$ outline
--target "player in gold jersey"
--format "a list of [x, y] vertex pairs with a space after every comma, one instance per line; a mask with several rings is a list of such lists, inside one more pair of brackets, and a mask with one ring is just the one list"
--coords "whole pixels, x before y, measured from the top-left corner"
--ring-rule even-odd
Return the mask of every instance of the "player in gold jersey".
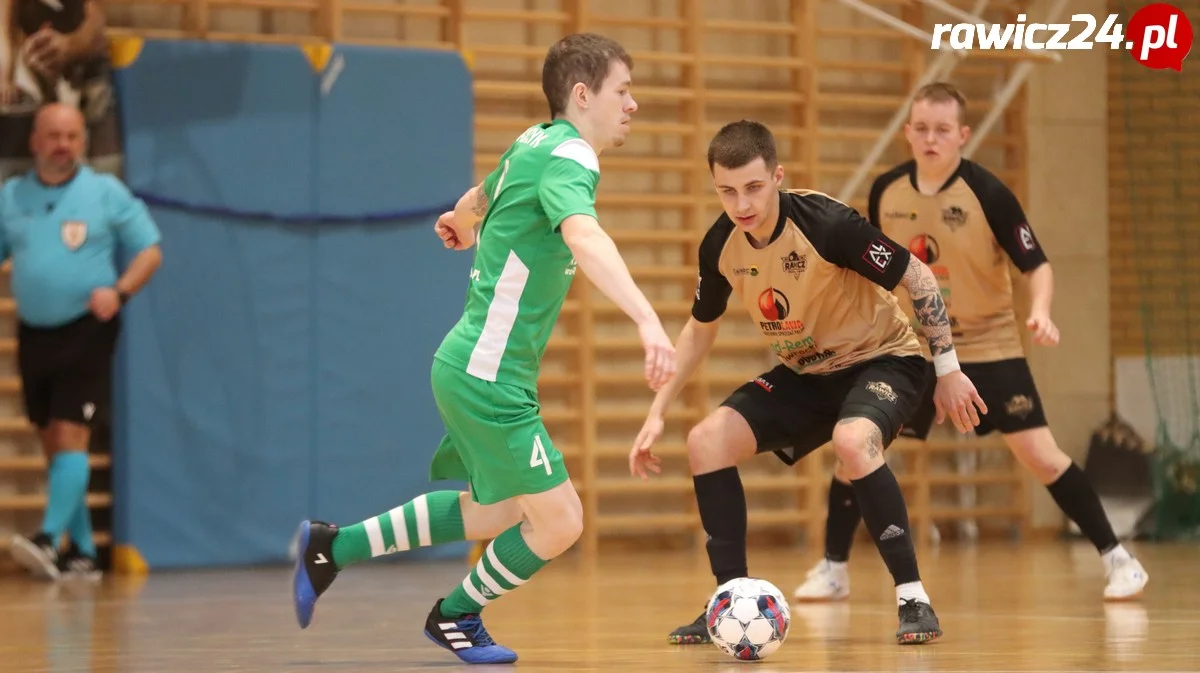
[[[790, 465], [830, 440], [863, 506], [863, 517], [895, 582], [900, 626], [895, 636], [901, 644], [935, 640], [943, 632], [920, 580], [904, 497], [882, 454], [933, 383], [926, 373], [918, 339], [891, 290], [899, 284], [909, 289], [922, 332], [934, 346], [937, 379], [934, 394], [939, 416], [948, 415], [963, 432], [975, 426], [986, 409], [968, 378], [959, 370], [944, 305], [930, 269], [848, 206], [817, 191], [780, 190], [783, 178], [772, 133], [760, 123], [741, 121], [726, 125], [711, 142], [708, 156], [716, 190], [726, 210], [705, 235], [699, 251], [699, 278], [692, 315], [676, 343], [676, 377], [659, 391], [629, 457], [631, 473], [642, 476], [659, 465], [650, 448], [662, 431], [664, 412], [712, 345], [730, 296], [736, 292], [781, 364], [745, 384], [688, 434], [687, 448], [701, 519], [709, 538], [707, 550], [717, 585], [746, 575], [746, 499], [736, 464], [761, 452], [771, 452]], [[709, 641], [703, 616], [671, 633], [669, 641], [681, 644]]]
[[[1026, 326], [1035, 345], [1056, 346], [1060, 336], [1050, 314], [1054, 282], [1050, 264], [1015, 195], [994, 174], [960, 155], [971, 131], [963, 124], [967, 101], [952, 84], [933, 83], [922, 88], [914, 98], [905, 132], [914, 158], [878, 177], [870, 191], [868, 211], [872, 223], [932, 268], [945, 299], [962, 368], [975, 384], [990, 410], [974, 431], [981, 436], [997, 429], [1016, 457], [1048, 490], [1058, 505], [1080, 528], [1100, 553], [1107, 577], [1105, 600], [1125, 600], [1139, 596], [1149, 577], [1140, 563], [1118, 542], [1097, 495], [1081, 469], [1058, 446], [1049, 428], [1024, 352], [1013, 304], [1009, 260], [1028, 278], [1032, 302]], [[811, 601], [841, 600], [850, 594], [846, 563], [859, 518], [859, 500], [845, 473], [835, 475], [830, 485], [825, 555], [794, 593], [795, 599]], [[905, 425], [903, 435], [926, 439], [934, 413], [933, 401], [927, 398]]]

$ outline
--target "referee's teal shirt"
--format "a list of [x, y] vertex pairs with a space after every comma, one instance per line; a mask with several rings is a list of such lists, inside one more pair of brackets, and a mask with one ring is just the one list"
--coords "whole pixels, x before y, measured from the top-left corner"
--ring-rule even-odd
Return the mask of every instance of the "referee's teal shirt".
[[134, 255], [160, 242], [160, 233], [143, 202], [134, 196], [120, 180], [108, 174], [98, 174], [85, 165], [68, 182], [54, 186], [44, 185], [33, 171], [8, 179], [0, 190], [0, 260], [12, 256], [12, 288], [20, 321], [35, 327], [56, 327], [77, 319], [89, 312], [88, 305], [92, 291], [97, 288], [113, 286], [119, 277], [117, 254], [118, 247]]

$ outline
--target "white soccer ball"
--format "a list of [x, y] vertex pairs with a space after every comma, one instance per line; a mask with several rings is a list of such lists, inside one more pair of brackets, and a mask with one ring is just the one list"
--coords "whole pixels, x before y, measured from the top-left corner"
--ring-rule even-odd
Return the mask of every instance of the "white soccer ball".
[[706, 626], [713, 643], [725, 653], [737, 659], [747, 661], [763, 660], [781, 648], [790, 628], [790, 608], [782, 592], [770, 582], [754, 578], [737, 578], [719, 586], [709, 600], [706, 610]]

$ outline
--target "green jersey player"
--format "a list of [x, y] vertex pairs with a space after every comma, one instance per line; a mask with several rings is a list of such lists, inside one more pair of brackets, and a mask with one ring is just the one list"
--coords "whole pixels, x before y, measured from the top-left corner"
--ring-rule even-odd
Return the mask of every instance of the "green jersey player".
[[674, 349], [652, 307], [634, 283], [611, 238], [598, 225], [594, 200], [600, 173], [598, 153], [623, 144], [636, 104], [630, 93], [632, 59], [618, 43], [595, 34], [574, 34], [563, 39], [550, 48], [543, 67], [543, 86], [552, 120], [526, 129], [502, 156], [498, 167], [438, 219], [434, 229], [447, 249], [476, 249], [464, 313], [436, 353], [431, 374], [433, 394], [447, 431], [432, 460], [431, 479], [466, 480], [469, 491], [432, 491], [390, 511], [345, 528], [318, 521], [301, 522], [293, 585], [296, 616], [302, 628], [310, 623], [316, 601], [343, 567], [381, 555], [461, 540], [493, 540], [464, 581], [433, 606], [425, 625], [426, 636], [467, 663], [512, 663], [518, 656], [493, 642], [478, 615], [492, 601], [527, 582], [535, 572], [572, 546], [582, 532], [582, 505], [540, 416], [536, 385], [541, 359], [577, 266], [636, 323], [646, 352], [645, 373], [651, 389], [659, 390], [674, 374]]

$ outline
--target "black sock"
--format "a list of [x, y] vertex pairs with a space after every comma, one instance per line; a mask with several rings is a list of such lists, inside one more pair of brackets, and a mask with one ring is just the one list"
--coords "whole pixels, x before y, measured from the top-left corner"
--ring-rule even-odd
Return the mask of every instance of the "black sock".
[[825, 537], [825, 559], [834, 562], [847, 562], [853, 541], [861, 516], [854, 487], [832, 478], [828, 495], [828, 510]]
[[702, 524], [708, 536], [707, 549], [712, 571], [719, 585], [730, 580], [748, 575], [746, 546], [747, 526], [747, 508], [744, 490], [736, 467], [731, 467], [692, 477]]
[[1076, 464], [1072, 463], [1068, 469], [1053, 483], [1046, 487], [1062, 511], [1079, 526], [1081, 530], [1102, 554], [1117, 546], [1118, 541], [1096, 492], [1085, 474]]
[[913, 544], [906, 505], [900, 486], [888, 465], [884, 465], [861, 479], [852, 481], [864, 522], [897, 586], [920, 580], [917, 561]]

